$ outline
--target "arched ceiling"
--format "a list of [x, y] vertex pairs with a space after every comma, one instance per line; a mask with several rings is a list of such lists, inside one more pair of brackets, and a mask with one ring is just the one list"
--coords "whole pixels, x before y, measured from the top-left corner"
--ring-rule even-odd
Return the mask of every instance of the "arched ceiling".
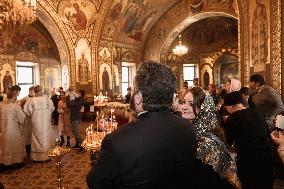
[[[229, 48], [233, 49], [237, 48], [238, 44], [238, 21], [233, 18], [217, 16], [212, 17], [204, 18], [190, 25], [186, 28], [180, 33], [182, 37], [182, 43], [189, 48], [190, 54], [195, 53], [202, 53], [206, 52], [219, 51], [223, 48]], [[178, 43], [179, 38], [176, 38], [169, 49], [173, 49]]]
[[[114, 26], [109, 26], [108, 30], [116, 30], [108, 32], [115, 32], [113, 39], [114, 42], [129, 45], [139, 45], [143, 44], [148, 35], [151, 28], [160, 17], [179, 0], [159, 0], [155, 1], [151, 0], [114, 0], [111, 6], [108, 14], [105, 20], [106, 24], [110, 22], [117, 24]], [[105, 35], [109, 37], [110, 37], [109, 35]]]
[[[5, 54], [14, 55], [17, 60], [22, 60], [26, 58], [22, 56], [24, 53], [29, 57], [25, 60], [36, 61], [40, 58], [47, 58], [55, 60], [58, 64], [60, 60], [58, 49], [53, 38], [48, 31], [44, 25], [38, 19], [30, 25], [18, 25], [20, 24], [13, 25], [9, 22], [4, 25], [3, 29], [0, 34], [1, 43], [0, 44], [0, 53]], [[37, 57], [37, 60], [33, 58], [30, 57]], [[21, 57], [17, 55], [21, 54]]]

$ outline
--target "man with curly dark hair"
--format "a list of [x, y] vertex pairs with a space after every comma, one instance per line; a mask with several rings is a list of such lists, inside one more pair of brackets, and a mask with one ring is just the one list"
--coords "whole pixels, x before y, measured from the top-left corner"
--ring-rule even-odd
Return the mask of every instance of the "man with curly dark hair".
[[[122, 189], [126, 188], [131, 189], [189, 188], [190, 185], [194, 188], [207, 188], [211, 185], [214, 188], [225, 188], [221, 186], [212, 184], [212, 181], [220, 183], [219, 177], [215, 175], [208, 180], [209, 174], [200, 174], [205, 168], [196, 162], [196, 138], [191, 124], [185, 119], [171, 113], [169, 109], [172, 104], [175, 87], [176, 78], [170, 68], [165, 65], [150, 61], [145, 63], [140, 64], [136, 75], [134, 89], [130, 103], [131, 107], [138, 115], [137, 121], [122, 126], [112, 133], [106, 136], [102, 143], [101, 149], [98, 160], [87, 176], [87, 181], [89, 188], [104, 188], [113, 189], [118, 188]], [[196, 183], [203, 185], [202, 182], [197, 182], [196, 177], [210, 184], [205, 187], [196, 187]]]

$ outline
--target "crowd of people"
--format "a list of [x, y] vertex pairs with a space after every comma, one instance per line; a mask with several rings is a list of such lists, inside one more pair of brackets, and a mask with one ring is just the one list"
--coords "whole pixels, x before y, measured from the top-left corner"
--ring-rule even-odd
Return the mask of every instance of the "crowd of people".
[[[0, 104], [0, 170], [11, 170], [23, 167], [26, 163], [28, 159], [35, 162], [44, 162], [49, 161], [48, 152], [52, 146], [56, 144], [56, 140], [60, 135], [60, 146], [64, 144], [66, 138], [66, 146], [70, 147], [70, 139], [74, 134], [76, 142], [74, 148], [78, 148], [78, 153], [85, 150], [81, 147], [82, 139], [79, 132], [80, 116], [80, 111], [84, 103], [84, 91], [75, 92], [71, 86], [69, 89], [67, 94], [61, 86], [59, 89], [60, 96], [56, 94], [54, 88], [51, 92], [51, 97], [44, 93], [42, 88], [40, 85], [29, 87], [29, 95], [20, 100], [16, 100], [20, 93], [21, 89], [18, 85], [13, 85], [7, 92], [7, 96]], [[58, 135], [54, 134], [53, 127], [58, 125]]]
[[[283, 113], [284, 107], [280, 95], [272, 88], [266, 85], [264, 78], [260, 75], [254, 75], [250, 77], [249, 87], [242, 87], [239, 80], [232, 78], [222, 87], [217, 87], [211, 83], [206, 90], [200, 86], [196, 79], [193, 87], [189, 87], [187, 81], [178, 93], [175, 87], [176, 78], [169, 67], [155, 62], [146, 62], [139, 66], [135, 80], [134, 89], [129, 99], [130, 107], [138, 116], [137, 120], [121, 127], [106, 137], [103, 141], [98, 160], [87, 176], [88, 188], [211, 188], [226, 189], [238, 187], [233, 183], [229, 182], [228, 177], [231, 165], [235, 160], [237, 168], [237, 175], [243, 189], [264, 188], [268, 189], [273, 187], [274, 169], [275, 165], [272, 140], [278, 145], [279, 156], [284, 160], [284, 136], [282, 132], [274, 131], [273, 121], [276, 115]], [[236, 153], [238, 157], [234, 160], [230, 154]]]
[[[278, 115], [284, 113], [284, 107], [279, 92], [266, 85], [264, 78], [260, 75], [251, 75], [248, 87], [242, 87], [240, 81], [234, 78], [229, 79], [223, 87], [217, 87], [211, 83], [206, 90], [198, 84], [198, 79], [194, 79], [194, 86], [190, 87], [186, 81], [180, 91], [175, 90], [176, 78], [171, 69], [165, 65], [150, 61], [139, 65], [135, 79], [133, 90], [129, 87], [126, 100], [130, 105], [131, 110], [137, 115], [136, 119], [122, 126], [104, 138], [98, 158], [94, 166], [87, 175], [87, 183], [90, 188], [195, 188], [199, 189], [210, 188], [226, 189], [235, 188], [235, 184], [228, 179], [231, 165], [235, 160], [237, 168], [236, 172], [243, 189], [263, 188], [268, 189], [273, 188], [274, 170], [279, 164], [275, 164], [276, 150], [284, 165], [284, 133], [279, 129], [275, 130], [274, 118]], [[32, 161], [44, 162], [49, 160], [47, 153], [54, 142], [52, 131], [52, 125], [58, 125], [60, 139], [60, 145], [71, 146], [70, 139], [73, 134], [76, 142], [73, 147], [78, 148], [78, 152], [82, 152], [82, 139], [79, 132], [81, 116], [80, 111], [84, 103], [84, 91], [75, 92], [71, 86], [67, 92], [60, 88], [58, 96], [53, 89], [50, 98], [42, 92], [42, 87], [38, 85], [29, 89], [29, 95], [23, 99], [17, 100], [21, 88], [16, 85], [11, 87], [7, 93], [7, 97], [0, 105], [0, 167], [12, 169], [22, 167], [27, 154]], [[237, 158], [233, 159], [231, 154], [236, 152]]]

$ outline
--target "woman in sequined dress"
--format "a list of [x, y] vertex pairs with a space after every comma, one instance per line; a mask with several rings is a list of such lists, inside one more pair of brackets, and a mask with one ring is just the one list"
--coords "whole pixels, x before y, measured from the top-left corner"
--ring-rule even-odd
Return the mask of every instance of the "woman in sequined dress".
[[227, 169], [230, 167], [232, 159], [228, 150], [218, 135], [216, 131], [221, 130], [217, 119], [215, 107], [212, 97], [204, 92], [201, 88], [197, 87], [193, 87], [185, 94], [183, 102], [179, 105], [179, 110], [184, 118], [190, 120], [195, 128], [198, 142], [197, 153], [197, 158], [201, 159], [205, 163], [211, 165], [215, 171], [219, 173], [221, 176], [225, 176]]

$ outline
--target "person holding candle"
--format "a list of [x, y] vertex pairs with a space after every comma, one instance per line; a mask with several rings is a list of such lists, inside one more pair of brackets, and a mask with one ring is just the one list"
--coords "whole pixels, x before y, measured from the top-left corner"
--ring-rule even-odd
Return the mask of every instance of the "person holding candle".
[[176, 77], [168, 66], [151, 61], [140, 64], [136, 74], [134, 92], [130, 101], [130, 106], [138, 115], [137, 121], [122, 126], [104, 138], [98, 160], [90, 171], [87, 176], [87, 183], [89, 188], [126, 188], [130, 189], [163, 188], [197, 188], [202, 189], [208, 188], [229, 189], [234, 187], [221, 179], [217, 173], [196, 158], [196, 139], [193, 126], [187, 120], [171, 113], [170, 108], [173, 100], [173, 96], [175, 89]]

